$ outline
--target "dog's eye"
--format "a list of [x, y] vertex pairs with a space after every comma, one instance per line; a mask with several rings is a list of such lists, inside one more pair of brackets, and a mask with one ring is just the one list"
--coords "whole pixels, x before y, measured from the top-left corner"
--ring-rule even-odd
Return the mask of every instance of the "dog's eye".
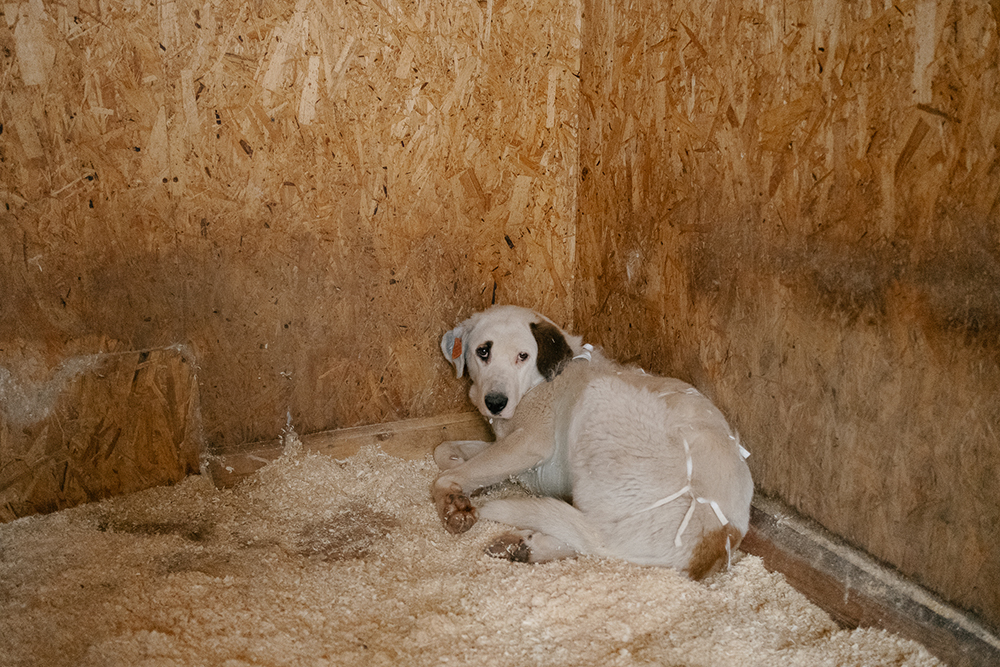
[[488, 360], [490, 353], [490, 347], [486, 345], [482, 345], [476, 349], [476, 354], [480, 359], [484, 360]]
[[518, 362], [522, 362], [526, 361], [529, 357], [529, 353], [525, 352], [521, 352], [518, 356]]

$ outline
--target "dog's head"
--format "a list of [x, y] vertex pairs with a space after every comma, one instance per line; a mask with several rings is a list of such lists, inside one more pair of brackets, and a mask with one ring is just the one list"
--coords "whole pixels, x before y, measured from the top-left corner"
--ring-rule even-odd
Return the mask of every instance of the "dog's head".
[[552, 380], [581, 348], [579, 337], [569, 335], [546, 318], [528, 309], [512, 306], [496, 306], [471, 317], [444, 335], [441, 345], [445, 357], [455, 366], [458, 378], [466, 368], [473, 383], [468, 395], [484, 417], [506, 419], [512, 417], [519, 401], [532, 388], [543, 382]]

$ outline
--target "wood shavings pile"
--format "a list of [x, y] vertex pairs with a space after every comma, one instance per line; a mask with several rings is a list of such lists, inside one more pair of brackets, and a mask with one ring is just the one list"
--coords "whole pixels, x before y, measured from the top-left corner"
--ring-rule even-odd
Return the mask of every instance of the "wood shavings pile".
[[370, 447], [345, 461], [292, 451], [234, 490], [219, 491], [204, 477], [194, 475], [175, 487], [154, 489], [49, 515], [25, 518], [0, 527], [0, 663], [13, 666], [322, 665], [662, 665], [889, 665], [928, 666], [939, 664], [923, 647], [879, 630], [843, 630], [752, 555], [738, 558], [731, 570], [696, 584], [669, 570], [636, 566], [621, 561], [584, 558], [541, 565], [513, 564], [484, 556], [483, 545], [505, 528], [485, 521], [458, 538], [442, 530], [427, 491], [436, 469], [430, 458], [407, 462]]

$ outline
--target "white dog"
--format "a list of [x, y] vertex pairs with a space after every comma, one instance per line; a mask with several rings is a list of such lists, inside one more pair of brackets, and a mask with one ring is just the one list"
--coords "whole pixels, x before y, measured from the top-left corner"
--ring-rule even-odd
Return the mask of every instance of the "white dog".
[[[520, 528], [498, 539], [486, 550], [492, 555], [522, 562], [538, 562], [584, 554], [620, 557], [636, 563], [673, 567], [697, 580], [722, 566], [747, 531], [753, 486], [741, 447], [720, 411], [689, 384], [619, 366], [533, 311], [504, 305], [474, 315], [444, 336], [441, 348], [460, 378], [466, 368], [472, 380], [470, 399], [493, 426], [497, 442], [448, 441], [435, 448], [435, 461], [442, 470], [431, 488], [435, 503], [449, 533], [465, 532], [481, 517]], [[540, 497], [494, 500], [477, 509], [468, 498], [474, 491], [515, 477]]]

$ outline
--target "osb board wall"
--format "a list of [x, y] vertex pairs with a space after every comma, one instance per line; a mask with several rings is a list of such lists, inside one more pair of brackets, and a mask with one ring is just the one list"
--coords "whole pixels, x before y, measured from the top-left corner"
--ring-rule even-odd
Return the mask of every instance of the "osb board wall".
[[185, 348], [176, 348], [71, 356], [50, 373], [35, 379], [17, 378], [6, 368], [0, 366], [0, 523], [38, 512], [48, 512], [94, 500], [176, 482], [199, 470], [201, 435], [196, 374]]
[[0, 285], [0, 362], [16, 374], [54, 368], [66, 356], [79, 340], [109, 337], [132, 349], [189, 343], [197, 363], [207, 444], [213, 447], [275, 437], [289, 420], [300, 433], [455, 411], [466, 400], [439, 353], [438, 337], [458, 319], [496, 300], [530, 305], [569, 320], [574, 244], [580, 5], [555, 1], [315, 0], [99, 2], [31, 0], [2, 6], [3, 75], [0, 79]]
[[812, 1], [746, 2], [588, 0], [583, 34], [579, 259], [575, 312], [580, 331], [625, 359], [693, 381], [714, 397], [741, 430], [759, 490], [779, 495], [845, 538], [1000, 628], [1000, 354], [1000, 135], [999, 4], [968, 0], [941, 2]]

